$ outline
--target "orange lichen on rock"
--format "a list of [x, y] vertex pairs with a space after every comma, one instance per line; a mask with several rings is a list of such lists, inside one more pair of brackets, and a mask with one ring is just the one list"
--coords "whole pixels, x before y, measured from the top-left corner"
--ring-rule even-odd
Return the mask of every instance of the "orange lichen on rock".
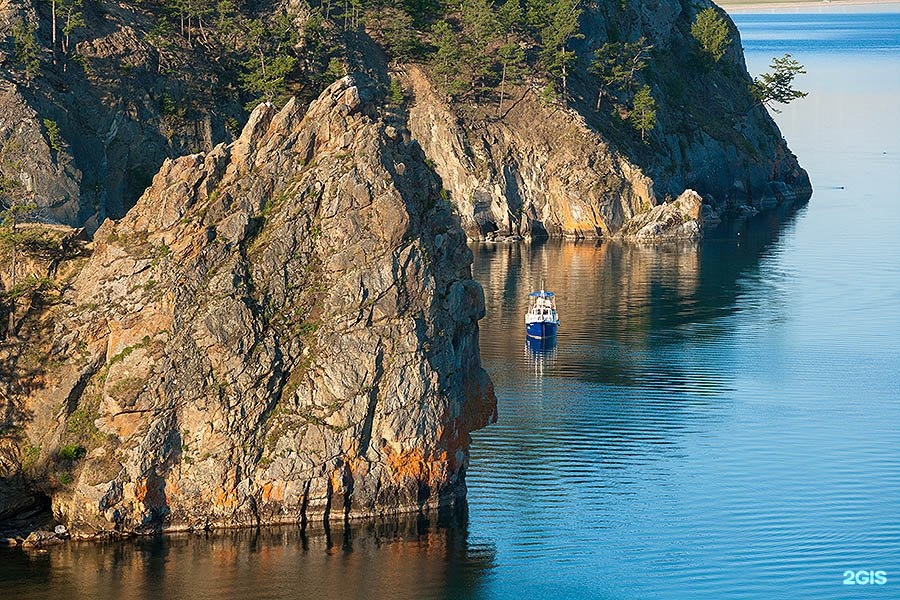
[[418, 482], [425, 483], [431, 486], [439, 486], [446, 482], [448, 466], [448, 452], [443, 450], [431, 455], [426, 455], [420, 448], [414, 448], [400, 453], [388, 452], [387, 463], [396, 481], [412, 480]]
[[213, 501], [213, 505], [220, 508], [235, 509], [238, 505], [237, 495], [234, 489], [230, 490], [220, 487]]
[[471, 276], [471, 252], [431, 168], [397, 131], [385, 136], [386, 123], [380, 110], [381, 92], [367, 76], [362, 91], [349, 76], [332, 85], [308, 107], [291, 100], [280, 112], [266, 103], [255, 111], [238, 142], [167, 162], [134, 208], [120, 220], [104, 222], [72, 285], [66, 284], [39, 336], [29, 324], [27, 346], [47, 378], [17, 399], [33, 414], [23, 433], [46, 449], [63, 443], [77, 424], [105, 453], [87, 452], [71, 486], [57, 486], [53, 500], [65, 522], [80, 522], [95, 515], [70, 497], [84, 489], [107, 520], [98, 526], [136, 532], [283, 521], [293, 515], [342, 519], [418, 510], [461, 493], [470, 429], [485, 425], [493, 411], [493, 396], [477, 352], [477, 320], [483, 316], [483, 293]]
[[365, 457], [359, 456], [344, 459], [351, 474], [355, 476], [366, 476], [369, 471], [369, 462]]
[[166, 490], [166, 479], [155, 475], [148, 476], [137, 479], [134, 485], [134, 497], [137, 502], [142, 504], [148, 508], [155, 508], [162, 507], [167, 505]]
[[266, 483], [262, 487], [262, 497], [263, 501], [280, 501], [284, 500], [285, 485], [283, 481], [277, 480]]
[[171, 500], [173, 498], [181, 495], [182, 491], [181, 487], [176, 480], [172, 479], [165, 480], [164, 492], [167, 499]]
[[134, 495], [135, 499], [139, 502], [144, 502], [147, 497], [148, 493], [148, 485], [146, 479], [139, 479], [134, 485]]

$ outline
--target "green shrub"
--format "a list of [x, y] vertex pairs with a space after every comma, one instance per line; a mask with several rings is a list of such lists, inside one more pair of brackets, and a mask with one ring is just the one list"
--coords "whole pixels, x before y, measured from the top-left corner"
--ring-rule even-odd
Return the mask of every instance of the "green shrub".
[[59, 127], [56, 121], [49, 119], [43, 119], [43, 124], [47, 131], [48, 139], [50, 145], [52, 149], [58, 152], [62, 151], [65, 145], [62, 139]]
[[29, 444], [23, 448], [21, 452], [21, 463], [22, 469], [27, 471], [36, 465], [40, 457], [41, 447]]
[[67, 460], [71, 461], [78, 460], [84, 457], [86, 453], [86, 450], [83, 446], [74, 444], [65, 444], [60, 447], [58, 453], [58, 457], [63, 460]]
[[402, 86], [398, 80], [392, 79], [389, 86], [388, 101], [390, 105], [397, 106], [401, 106], [405, 101], [405, 95]]

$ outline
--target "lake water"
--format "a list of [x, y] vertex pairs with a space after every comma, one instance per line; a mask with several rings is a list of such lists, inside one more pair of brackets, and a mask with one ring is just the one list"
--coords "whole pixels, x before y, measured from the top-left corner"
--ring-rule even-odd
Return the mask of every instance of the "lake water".
[[[811, 94], [776, 116], [783, 132], [811, 176], [816, 191], [809, 205], [782, 222], [765, 218], [731, 237], [707, 239], [702, 246], [649, 249], [585, 243], [478, 248], [475, 273], [486, 289], [489, 316], [482, 328], [482, 353], [498, 389], [500, 422], [477, 435], [470, 477], [471, 543], [493, 544], [495, 560], [487, 585], [498, 597], [721, 598], [799, 598], [900, 597], [900, 57], [900, 14], [768, 14], [736, 16], [751, 73], [765, 69], [772, 56], [791, 52], [810, 72], [796, 83]], [[520, 324], [525, 295], [543, 280], [558, 293], [562, 323], [557, 348], [538, 355], [527, 350]], [[886, 570], [889, 582], [882, 586], [842, 585], [844, 570]]]
[[[0, 597], [5, 598], [403, 598], [900, 598], [900, 82], [900, 14], [736, 15], [751, 72], [763, 70], [772, 56], [791, 52], [810, 72], [797, 82], [811, 97], [786, 108], [776, 119], [813, 180], [815, 192], [809, 205], [792, 214], [771, 215], [700, 245], [648, 248], [588, 243], [476, 246], [475, 276], [485, 287], [488, 314], [482, 325], [482, 355], [497, 387], [500, 421], [475, 435], [469, 481], [469, 513], [439, 524], [414, 518], [395, 524], [300, 534], [294, 529], [180, 537], [102, 545], [71, 545], [38, 555], [0, 551]], [[527, 349], [522, 324], [525, 295], [542, 281], [558, 293], [562, 324], [556, 348]], [[845, 570], [886, 570], [886, 585], [842, 585]]]

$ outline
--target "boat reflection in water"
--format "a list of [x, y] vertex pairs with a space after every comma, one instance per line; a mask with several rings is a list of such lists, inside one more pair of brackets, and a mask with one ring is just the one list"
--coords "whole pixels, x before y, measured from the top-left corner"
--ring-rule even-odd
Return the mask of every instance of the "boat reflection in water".
[[547, 338], [538, 338], [526, 337], [525, 352], [527, 358], [533, 365], [535, 375], [540, 377], [544, 375], [544, 370], [551, 368], [555, 365], [557, 356], [557, 338], [555, 335]]

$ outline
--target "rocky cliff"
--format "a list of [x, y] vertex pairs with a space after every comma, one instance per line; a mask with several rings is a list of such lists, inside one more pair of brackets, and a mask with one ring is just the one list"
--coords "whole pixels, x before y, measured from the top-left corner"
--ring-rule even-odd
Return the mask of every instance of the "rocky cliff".
[[[95, 230], [106, 217], [121, 218], [143, 192], [165, 159], [211, 148], [216, 143], [233, 139], [236, 120], [243, 117], [240, 103], [229, 90], [222, 67], [205, 58], [201, 51], [191, 51], [171, 37], [168, 62], [147, 40], [156, 18], [149, 6], [101, 2], [78, 3], [85, 24], [72, 34], [68, 56], [50, 50], [50, 3], [21, 0], [0, 0], [0, 174], [20, 183], [31, 195], [47, 221]], [[27, 81], [17, 60], [13, 34], [18, 24], [34, 27], [39, 46], [40, 73], [32, 81]]]
[[544, 104], [530, 88], [520, 89], [521, 98], [511, 106], [502, 119], [466, 119], [441, 99], [422, 70], [414, 65], [407, 68], [405, 77], [413, 97], [409, 113], [409, 127], [440, 175], [460, 213], [467, 234], [475, 240], [494, 233], [510, 235], [566, 235], [593, 237], [615, 234], [626, 221], [657, 203], [653, 190], [653, 181], [624, 156], [611, 149], [606, 141], [575, 111]]
[[[585, 5], [580, 22], [581, 39], [573, 43], [578, 59], [570, 79], [571, 97], [566, 104], [541, 98], [542, 81], [532, 80], [517, 89], [499, 117], [494, 107], [460, 107], [444, 101], [427, 72], [416, 65], [405, 67], [403, 79], [412, 97], [409, 122], [413, 136], [418, 139], [450, 192], [470, 238], [509, 236], [633, 237], [632, 233], [642, 229], [641, 239], [650, 239], [654, 230], [663, 238], [695, 238], [707, 227], [728, 218], [806, 201], [812, 193], [809, 180], [767, 111], [752, 99], [738, 31], [724, 11], [720, 16], [729, 24], [732, 41], [724, 58], [713, 64], [702, 60], [689, 28], [699, 12], [715, 5], [707, 0], [686, 3], [676, 0], [652, 2], [606, 3]], [[637, 40], [643, 36], [653, 47], [644, 78], [657, 100], [657, 123], [645, 143], [638, 140], [625, 122], [620, 110], [607, 101], [597, 106], [598, 83], [588, 70], [593, 50], [608, 41]], [[703, 207], [689, 227], [681, 227], [683, 210], [670, 204], [687, 190], [701, 198]], [[646, 226], [651, 209], [656, 220], [650, 229], [628, 221], [637, 218]]]
[[59, 294], [29, 312], [19, 329], [19, 340], [5, 343], [2, 358], [6, 417], [0, 463], [6, 487], [28, 481], [31, 490], [51, 497], [55, 516], [77, 532], [165, 530], [356, 517], [446, 505], [464, 493], [470, 431], [486, 425], [496, 410], [491, 384], [480, 364], [477, 323], [483, 313], [482, 289], [470, 278], [471, 251], [422, 152], [399, 123], [389, 123], [378, 104], [376, 87], [347, 77], [330, 86], [308, 109], [291, 100], [281, 111], [264, 104], [255, 110], [237, 142], [166, 162], [133, 209], [120, 222], [106, 221], [97, 231], [88, 255], [66, 261], [55, 271]]
[[[548, 81], [532, 75], [510, 88], [501, 114], [490, 93], [466, 102], [448, 102], [426, 56], [393, 62], [408, 93], [408, 124], [456, 207], [468, 236], [474, 239], [500, 235], [626, 236], [628, 221], [693, 189], [702, 199], [703, 209], [695, 226], [678, 230], [697, 232], [721, 219], [804, 201], [810, 194], [809, 180], [765, 109], [752, 99], [738, 31], [723, 12], [731, 40], [724, 58], [712, 64], [701, 60], [689, 27], [700, 10], [714, 6], [709, 0], [580, 4], [579, 34], [570, 42], [574, 57], [565, 98], [549, 101], [539, 93]], [[160, 3], [96, 2], [84, 6], [85, 27], [77, 32], [69, 58], [51, 61], [48, 4], [21, 0], [0, 0], [0, 65], [0, 175], [23, 183], [51, 220], [93, 231], [107, 217], [120, 218], [135, 202], [165, 159], [211, 148], [231, 138], [245, 118], [239, 88], [244, 66], [223, 59], [199, 22], [198, 39], [173, 34], [164, 43], [154, 38], [154, 24], [178, 22]], [[654, 48], [639, 83], [648, 85], [657, 103], [657, 125], [642, 142], [624, 119], [623, 108], [608, 101], [597, 104], [598, 80], [589, 70], [594, 50], [609, 41], [635, 41], [643, 36]], [[382, 56], [355, 19], [349, 29], [346, 21], [323, 24], [333, 49], [325, 51], [323, 42], [303, 41], [296, 54], [327, 61], [330, 52], [344, 64], [386, 81], [389, 56]], [[16, 22], [34, 24], [43, 49], [41, 75], [33, 82], [24, 81], [10, 37]], [[287, 0], [264, 7], [242, 9], [250, 15], [291, 16], [296, 30], [303, 30], [317, 3]], [[315, 94], [323, 69], [312, 58], [290, 93]], [[677, 209], [663, 208], [666, 223], [677, 219]], [[427, 27], [415, 34], [427, 38]]]

